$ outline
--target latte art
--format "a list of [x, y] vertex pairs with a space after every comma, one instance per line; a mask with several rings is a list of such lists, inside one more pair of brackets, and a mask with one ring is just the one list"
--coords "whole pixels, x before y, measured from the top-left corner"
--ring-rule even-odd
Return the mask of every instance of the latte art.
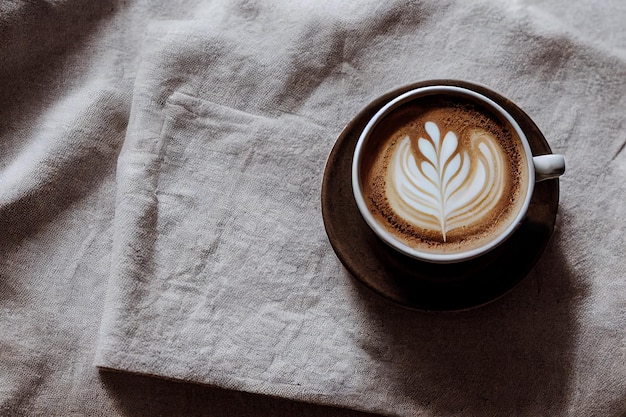
[[417, 147], [413, 146], [408, 135], [402, 138], [392, 154], [387, 175], [387, 193], [389, 204], [398, 215], [407, 221], [423, 229], [440, 231], [444, 243], [448, 231], [465, 225], [474, 220], [489, 214], [503, 194], [503, 172], [504, 158], [495, 138], [483, 129], [474, 129], [469, 135], [470, 152], [460, 146], [457, 134], [449, 130], [444, 136], [436, 123], [428, 120], [424, 125], [428, 138], [420, 137], [417, 141]]
[[514, 222], [524, 203], [529, 176], [528, 165], [522, 140], [510, 124], [476, 101], [460, 97], [429, 96], [414, 100], [395, 109], [377, 124], [364, 148], [359, 175], [368, 212], [393, 238], [414, 249], [435, 254], [458, 253], [481, 247], [495, 239]]

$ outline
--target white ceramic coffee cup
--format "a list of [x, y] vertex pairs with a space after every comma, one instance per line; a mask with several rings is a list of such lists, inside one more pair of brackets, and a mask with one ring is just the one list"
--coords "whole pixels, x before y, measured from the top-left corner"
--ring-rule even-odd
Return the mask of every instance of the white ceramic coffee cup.
[[[471, 89], [456, 86], [436, 85], [416, 88], [398, 96], [382, 107], [370, 120], [359, 137], [353, 156], [352, 169], [352, 185], [354, 197], [358, 208], [362, 216], [368, 225], [379, 238], [392, 248], [406, 255], [419, 260], [436, 263], [453, 263], [466, 261], [480, 256], [492, 250], [510, 237], [523, 221], [527, 214], [528, 209], [533, 194], [535, 182], [557, 177], [563, 174], [565, 170], [565, 161], [562, 155], [553, 154], [537, 156], [533, 156], [528, 140], [525, 133], [514, 118], [495, 101]], [[362, 190], [360, 170], [367, 142], [371, 140], [374, 129], [381, 120], [400, 106], [421, 97], [438, 94], [455, 95], [475, 100], [503, 117], [516, 132], [522, 142], [528, 165], [528, 177], [527, 186], [520, 197], [523, 201], [521, 208], [513, 221], [499, 235], [481, 246], [461, 252], [449, 253], [435, 253], [416, 249], [396, 238], [378, 222], [368, 208]]]

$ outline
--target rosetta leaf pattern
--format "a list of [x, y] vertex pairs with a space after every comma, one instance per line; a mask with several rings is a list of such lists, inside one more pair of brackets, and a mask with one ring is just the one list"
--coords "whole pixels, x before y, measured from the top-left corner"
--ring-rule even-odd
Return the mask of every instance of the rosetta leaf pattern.
[[403, 139], [398, 146], [394, 156], [389, 181], [396, 198], [390, 199], [390, 203], [401, 216], [412, 223], [428, 229], [439, 230], [445, 243], [449, 230], [468, 224], [474, 218], [479, 217], [491, 209], [501, 194], [502, 187], [499, 180], [499, 174], [502, 164], [495, 141], [487, 132], [478, 130], [472, 133], [470, 140], [473, 152], [461, 148], [457, 134], [450, 130], [442, 136], [442, 132], [436, 123], [430, 121], [425, 123], [426, 137], [417, 138], [417, 152], [413, 147], [408, 136]]
[[[446, 239], [446, 221], [448, 213], [447, 203], [450, 196], [455, 190], [455, 184], [451, 184], [451, 180], [459, 170], [460, 165], [453, 163], [449, 163], [451, 158], [458, 148], [458, 139], [455, 133], [450, 130], [441, 140], [441, 134], [437, 125], [433, 122], [427, 122], [425, 125], [425, 131], [429, 134], [431, 141], [421, 137], [418, 141], [418, 146], [425, 159], [422, 163], [422, 171], [430, 182], [435, 186], [435, 192], [433, 196], [437, 203], [440, 213], [439, 220], [444, 242]], [[459, 157], [458, 153], [455, 157]]]

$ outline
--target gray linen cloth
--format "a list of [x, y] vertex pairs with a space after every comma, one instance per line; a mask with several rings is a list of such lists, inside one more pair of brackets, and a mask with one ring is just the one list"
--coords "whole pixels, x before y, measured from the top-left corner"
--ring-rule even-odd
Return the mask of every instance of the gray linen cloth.
[[[579, 315], [587, 306], [587, 325], [598, 336], [606, 324], [603, 312], [623, 313], [623, 304], [613, 286], [622, 285], [624, 235], [622, 216], [625, 186], [619, 171], [624, 137], [619, 129], [624, 107], [624, 64], [613, 55], [568, 38], [538, 18], [484, 3], [453, 10], [436, 4], [387, 3], [374, 9], [335, 10], [322, 7], [295, 14], [292, 6], [263, 4], [243, 9], [217, 9], [209, 20], [155, 24], [148, 32], [134, 90], [130, 122], [119, 161], [111, 278], [96, 363], [102, 367], [154, 375], [255, 392], [397, 415], [468, 413], [497, 414], [513, 404], [520, 415], [556, 414], [571, 407], [585, 407], [587, 401], [566, 395], [591, 382], [572, 373], [571, 364], [590, 365], [588, 356], [580, 358]], [[571, 169], [563, 179], [561, 216], [555, 241], [531, 277], [511, 296], [483, 310], [452, 316], [433, 316], [404, 311], [370, 296], [351, 281], [327, 243], [320, 212], [320, 186], [326, 157], [343, 126], [372, 98], [396, 86], [418, 80], [442, 77], [483, 82], [511, 97], [535, 117], [557, 151], [567, 154]], [[620, 356], [598, 353], [624, 348], [615, 340], [594, 337], [589, 341], [598, 351], [592, 366], [618, 394], [626, 387]], [[610, 270], [609, 281], [593, 290], [580, 265], [591, 262]], [[593, 291], [603, 291], [600, 312], [588, 304]], [[580, 198], [593, 188], [594, 200]]]
[[[0, 89], [6, 102], [0, 116], [0, 415], [202, 415], [212, 403], [199, 401], [202, 391], [112, 376], [108, 369], [390, 415], [454, 416], [475, 415], [623, 416], [626, 412], [626, 263], [625, 259], [626, 177], [626, 34], [622, 27], [626, 12], [623, 2], [441, 1], [286, 2], [212, 1], [60, 1], [0, 4]], [[487, 307], [459, 314], [423, 314], [402, 309], [364, 290], [342, 267], [326, 239], [320, 209], [320, 188], [326, 158], [342, 128], [371, 100], [398, 86], [433, 78], [453, 78], [482, 83], [515, 101], [535, 120], [556, 152], [566, 154], [568, 170], [562, 180], [557, 230], [549, 248], [531, 274], [509, 294]], [[210, 395], [223, 410], [234, 409], [216, 394]], [[267, 414], [288, 415], [277, 408]], [[320, 408], [319, 414], [341, 413]]]

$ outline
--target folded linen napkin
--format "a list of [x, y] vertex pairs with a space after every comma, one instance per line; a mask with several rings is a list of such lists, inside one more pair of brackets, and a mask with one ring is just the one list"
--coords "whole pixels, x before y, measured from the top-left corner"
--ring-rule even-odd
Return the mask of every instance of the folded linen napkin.
[[[468, 4], [396, 2], [299, 7], [275, 2], [215, 5], [198, 16], [204, 20], [154, 23], [146, 35], [141, 66], [136, 78], [130, 122], [118, 164], [116, 215], [111, 273], [96, 362], [102, 368], [146, 374], [393, 415], [557, 415], [601, 410], [618, 416], [626, 387], [623, 322], [625, 315], [623, 274], [624, 219], [624, 185], [623, 118], [626, 64], [623, 57], [595, 49], [573, 35], [559, 31], [557, 22], [526, 9], [483, 2]], [[504, 299], [479, 310], [456, 315], [428, 315], [406, 311], [370, 294], [352, 281], [332, 252], [325, 235], [319, 205], [320, 184], [326, 158], [340, 130], [369, 100], [399, 85], [430, 78], [454, 78], [482, 82], [518, 102], [542, 127], [554, 150], [567, 155], [570, 169], [562, 181], [561, 219], [552, 245], [530, 277]]]

